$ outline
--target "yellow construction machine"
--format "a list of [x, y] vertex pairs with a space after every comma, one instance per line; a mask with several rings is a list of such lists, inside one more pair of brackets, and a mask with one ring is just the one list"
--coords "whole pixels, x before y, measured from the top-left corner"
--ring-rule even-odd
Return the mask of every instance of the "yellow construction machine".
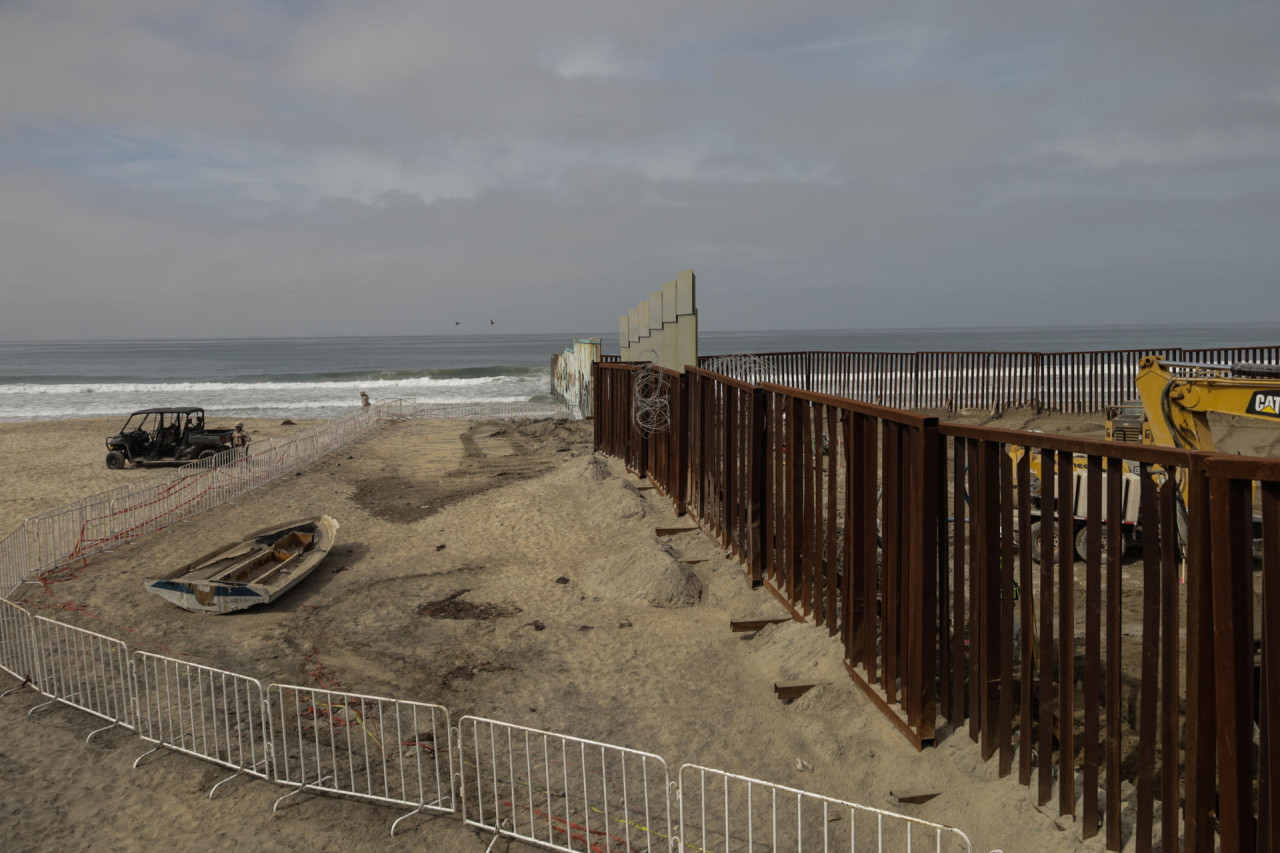
[[[1088, 548], [1086, 473], [1087, 469], [1087, 456], [1073, 454], [1072, 459], [1072, 490], [1070, 495], [1058, 495], [1054, 502], [1057, 507], [1069, 506], [1073, 520], [1072, 532], [1074, 551], [1077, 559], [1086, 560]], [[1042, 501], [1042, 455], [1040, 450], [1011, 446], [1008, 451], [1015, 467], [1024, 454], [1029, 456], [1031, 511], [1032, 522], [1029, 531], [1031, 556], [1036, 563], [1040, 562], [1041, 548], [1041, 517], [1046, 511]], [[1141, 540], [1138, 520], [1140, 491], [1139, 485], [1139, 466], [1134, 463], [1125, 469], [1122, 476], [1121, 519], [1122, 551]], [[1104, 562], [1107, 554], [1107, 530], [1104, 524], [1102, 548]], [[1161, 483], [1165, 475], [1162, 470], [1152, 470], [1149, 475]], [[1103, 459], [1103, 470], [1107, 469], [1112, 460]], [[1057, 530], [1055, 530], [1054, 552], [1058, 549]]]
[[1153, 355], [1142, 358], [1135, 383], [1144, 408], [1152, 444], [1196, 450], [1212, 451], [1216, 449], [1208, 421], [1208, 412], [1254, 417], [1274, 421], [1280, 428], [1280, 366], [1258, 364], [1208, 365], [1166, 361]]
[[[1273, 420], [1280, 428], [1280, 366], [1256, 364], [1213, 365], [1168, 361], [1152, 354], [1141, 359], [1135, 383], [1139, 399], [1107, 410], [1106, 437], [1111, 440], [1207, 451], [1216, 450], [1208, 419], [1209, 412]], [[1125, 548], [1141, 539], [1141, 527], [1138, 515], [1140, 466], [1133, 462], [1124, 474], [1122, 527]], [[1059, 497], [1058, 506], [1069, 505], [1075, 520], [1075, 552], [1082, 560], [1087, 550], [1083, 486], [1086, 457], [1074, 456], [1073, 461], [1073, 495]], [[1033, 500], [1032, 553], [1039, 560], [1039, 504], [1041, 461], [1039, 452], [1032, 450], [1030, 462]], [[1180, 481], [1179, 540], [1185, 539], [1185, 511], [1188, 483]], [[1149, 466], [1149, 475], [1159, 483], [1167, 474], [1161, 466]], [[1010, 448], [1015, 464], [1022, 454], [1022, 448]]]
[[1141, 400], [1129, 400], [1117, 406], [1108, 407], [1105, 411], [1105, 439], [1109, 441], [1151, 444], [1154, 442]]

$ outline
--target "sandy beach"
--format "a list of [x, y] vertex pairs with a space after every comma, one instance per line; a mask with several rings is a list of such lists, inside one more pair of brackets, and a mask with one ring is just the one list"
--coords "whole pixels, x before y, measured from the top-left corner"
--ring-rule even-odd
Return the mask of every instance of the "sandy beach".
[[[822, 631], [792, 621], [742, 635], [730, 632], [729, 620], [786, 616], [769, 592], [749, 589], [737, 564], [700, 530], [655, 538], [656, 528], [690, 526], [665, 499], [625, 472], [620, 461], [592, 455], [589, 422], [408, 422], [393, 423], [304, 470], [224, 506], [95, 558], [57, 584], [23, 586], [15, 597], [34, 611], [127, 641], [131, 648], [158, 652], [272, 681], [443, 704], [457, 717], [472, 714], [658, 753], [672, 769], [692, 762], [961, 827], [979, 850], [1102, 850], [1102, 838], [1079, 842], [1079, 830], [1033, 805], [1033, 793], [982, 762], [967, 736], [942, 730], [938, 746], [916, 753], [844, 674], [839, 644]], [[178, 753], [159, 753], [132, 767], [147, 747], [129, 731], [115, 730], [83, 742], [99, 721], [61, 705], [26, 714], [39, 698], [28, 689], [0, 698], [1, 835], [6, 850], [103, 849], [377, 849], [484, 850], [491, 839], [453, 817], [421, 816], [406, 820], [393, 840], [387, 831], [401, 810], [329, 796], [294, 796], [273, 817], [270, 805], [287, 790], [260, 780], [236, 779], [210, 800], [207, 791], [226, 771]], [[341, 521], [339, 544], [319, 570], [281, 601], [227, 617], [187, 613], [143, 591], [142, 582], [261, 525], [324, 512]], [[116, 485], [172, 476], [172, 470], [106, 470], [101, 439], [118, 425], [114, 419], [0, 424], [0, 529], [8, 531], [30, 516]], [[1087, 435], [1101, 434], [1100, 418], [1011, 412], [997, 425]], [[680, 590], [635, 581], [671, 564], [695, 575], [702, 593], [695, 603], [680, 602]], [[1243, 424], [1229, 428], [1229, 447], [1247, 452], [1276, 451], [1272, 436]], [[448, 600], [475, 604], [483, 619], [434, 618], [431, 603]], [[773, 696], [774, 682], [824, 683], [788, 705]], [[297, 429], [273, 421], [246, 423], [255, 440]], [[922, 806], [900, 803], [899, 796], [938, 793]], [[951, 418], [987, 423], [982, 412]]]

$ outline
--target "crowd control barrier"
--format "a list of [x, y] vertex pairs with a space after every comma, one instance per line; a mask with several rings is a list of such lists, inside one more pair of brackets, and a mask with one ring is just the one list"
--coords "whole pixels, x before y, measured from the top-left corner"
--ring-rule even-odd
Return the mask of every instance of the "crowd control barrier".
[[36, 615], [31, 621], [32, 645], [37, 651], [33, 684], [40, 693], [52, 700], [74, 707], [126, 728], [133, 729], [133, 694], [131, 689], [127, 646], [122, 641]]
[[460, 790], [464, 823], [546, 848], [574, 853], [628, 853], [669, 849], [673, 841], [667, 793], [669, 777], [665, 760], [653, 754], [471, 716], [459, 720]]
[[0, 598], [0, 669], [15, 677], [24, 683], [34, 680], [37, 658], [34, 634], [31, 623], [34, 617], [21, 606]]
[[[166, 748], [198, 757], [252, 776], [271, 779], [270, 740], [265, 713], [264, 688], [258, 680], [219, 669], [139, 651], [133, 656], [133, 675], [137, 699], [137, 733], [144, 741], [157, 744], [156, 749]], [[209, 792], [212, 798], [221, 781]], [[145, 755], [149, 752], [135, 760], [135, 768]]]
[[13, 531], [0, 541], [0, 589], [6, 597], [22, 584], [29, 571], [31, 563], [28, 553], [28, 541], [27, 530], [25, 524]]
[[545, 849], [578, 853], [669, 853], [689, 849], [712, 851], [922, 851], [972, 853], [965, 833], [945, 825], [692, 764], [684, 764], [674, 785], [665, 760], [654, 753], [467, 715], [452, 729], [449, 710], [440, 705], [275, 683], [264, 689], [257, 679], [205, 665], [126, 648], [124, 643], [44, 619], [21, 618], [21, 609], [7, 602], [0, 615], [5, 645], [31, 651], [44, 684], [31, 684], [42, 694], [136, 732], [155, 747], [133, 763], [136, 770], [147, 755], [165, 748], [236, 771], [210, 788], [211, 799], [221, 785], [242, 774], [296, 789], [275, 801], [274, 812], [285, 799], [303, 792], [337, 795], [414, 809], [391, 823], [391, 835], [405, 818], [425, 811], [458, 816], [467, 825]]
[[419, 404], [405, 410], [404, 417], [422, 420], [434, 420], [438, 419], [455, 420], [503, 418], [565, 419], [572, 417], [570, 410], [561, 403], [512, 402], [506, 403]]
[[[451, 812], [453, 808], [449, 713], [443, 706], [315, 688], [274, 684], [268, 688], [277, 782], [298, 787], [294, 794], [311, 789], [389, 804], [412, 807], [415, 814], [421, 811]], [[292, 793], [277, 800], [277, 806]]]
[[687, 763], [679, 769], [679, 819], [682, 830], [680, 841], [685, 849], [713, 851], [821, 851], [825, 853], [854, 853], [861, 850], [906, 850], [921, 853], [971, 853], [972, 845], [966, 834], [954, 827], [809, 793], [805, 791]]

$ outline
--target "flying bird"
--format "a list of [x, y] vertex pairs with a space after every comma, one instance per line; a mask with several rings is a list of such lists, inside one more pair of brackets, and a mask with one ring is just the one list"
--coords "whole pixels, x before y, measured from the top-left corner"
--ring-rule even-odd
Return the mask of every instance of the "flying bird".
[[455, 325], [461, 325], [460, 322], [456, 321], [455, 320]]
[[495, 324], [493, 320], [491, 319], [489, 321], [491, 326]]

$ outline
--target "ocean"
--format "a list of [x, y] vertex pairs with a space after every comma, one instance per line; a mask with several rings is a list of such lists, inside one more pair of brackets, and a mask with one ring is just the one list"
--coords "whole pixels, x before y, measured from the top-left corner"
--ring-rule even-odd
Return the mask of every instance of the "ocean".
[[[549, 359], [579, 337], [601, 337], [605, 354], [618, 353], [617, 332], [592, 334], [482, 335], [274, 339], [114, 341], [0, 342], [0, 422], [121, 415], [151, 406], [203, 406], [212, 417], [331, 418], [358, 407], [361, 389], [375, 401], [400, 397], [424, 404], [549, 402]], [[1171, 326], [703, 332], [698, 343], [703, 355], [811, 350], [890, 352], [928, 350], [1066, 351], [1170, 347], [1199, 348], [1280, 344], [1280, 325]]]

